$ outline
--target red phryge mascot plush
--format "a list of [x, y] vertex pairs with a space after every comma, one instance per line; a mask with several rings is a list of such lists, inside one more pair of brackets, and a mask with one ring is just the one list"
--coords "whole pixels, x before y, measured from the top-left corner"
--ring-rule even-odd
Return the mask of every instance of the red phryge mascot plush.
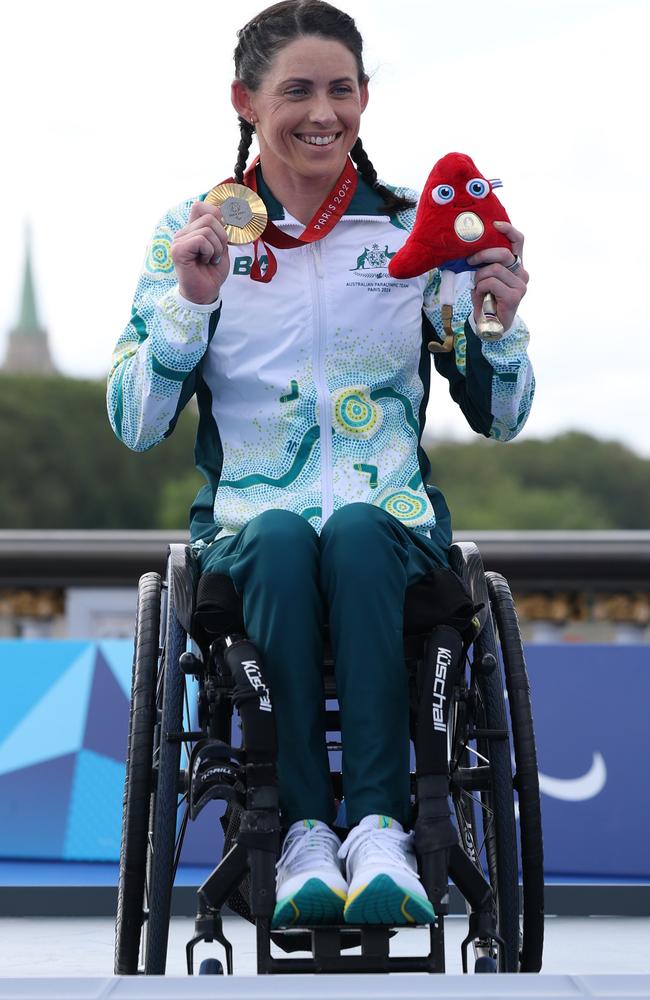
[[[435, 164], [429, 176], [418, 206], [414, 228], [405, 244], [390, 261], [389, 272], [395, 278], [407, 278], [419, 275], [435, 267], [441, 269], [441, 300], [446, 337], [444, 344], [431, 343], [430, 350], [452, 350], [453, 334], [451, 327], [452, 309], [456, 291], [455, 275], [475, 270], [467, 261], [467, 257], [483, 249], [498, 247], [511, 248], [510, 241], [493, 226], [494, 221], [510, 221], [504, 208], [494, 193], [494, 188], [502, 186], [499, 180], [487, 180], [480, 172], [470, 157], [464, 154], [453, 152], [446, 155]], [[495, 340], [502, 335], [503, 329], [497, 319], [493, 298], [486, 295], [483, 307], [485, 319], [477, 323], [477, 331], [484, 339]]]

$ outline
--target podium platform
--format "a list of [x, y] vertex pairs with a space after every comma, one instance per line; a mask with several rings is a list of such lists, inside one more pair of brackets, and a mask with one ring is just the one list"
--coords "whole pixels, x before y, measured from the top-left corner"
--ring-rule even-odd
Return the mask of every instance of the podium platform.
[[650, 997], [650, 975], [621, 974], [573, 976], [569, 975], [509, 975], [476, 976], [448, 975], [437, 977], [397, 975], [361, 975], [354, 977], [316, 976], [222, 977], [127, 977], [76, 979], [20, 979], [0, 980], [0, 1000], [146, 1000], [189, 1000], [193, 998], [218, 998], [222, 1000], [323, 1000], [378, 1000], [394, 996], [400, 1000], [457, 1000], [461, 998], [532, 998], [536, 1000], [558, 1000], [562, 998], [601, 998], [601, 1000]]

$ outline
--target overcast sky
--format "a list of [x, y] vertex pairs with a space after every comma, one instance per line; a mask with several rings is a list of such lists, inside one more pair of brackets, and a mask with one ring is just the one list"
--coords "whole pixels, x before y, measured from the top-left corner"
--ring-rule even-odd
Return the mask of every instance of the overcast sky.
[[[650, 456], [650, 327], [645, 237], [649, 234], [648, 47], [650, 11], [649, 0], [454, 0], [341, 0], [362, 31], [372, 96], [361, 126], [364, 143], [382, 179], [421, 188], [434, 162], [451, 149], [469, 153], [485, 176], [503, 178], [501, 198], [515, 225], [526, 234], [525, 262], [532, 280], [521, 310], [531, 330], [531, 350], [539, 391], [524, 436], [547, 436], [571, 427], [623, 442]], [[2, 218], [0, 308], [0, 359], [17, 312], [26, 220], [31, 222], [39, 310], [59, 369], [73, 376], [102, 377], [113, 346], [129, 316], [133, 292], [151, 229], [167, 208], [210, 187], [231, 173], [239, 137], [229, 97], [236, 32], [265, 2], [115, 0], [101, 5], [76, 0], [3, 5], [0, 35], [0, 91], [3, 95]], [[440, 378], [435, 380], [428, 417], [428, 431], [437, 437], [471, 436]]]

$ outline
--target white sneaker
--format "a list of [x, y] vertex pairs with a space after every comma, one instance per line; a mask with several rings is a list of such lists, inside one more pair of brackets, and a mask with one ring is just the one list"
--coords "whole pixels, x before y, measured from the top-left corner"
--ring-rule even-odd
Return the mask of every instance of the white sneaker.
[[365, 817], [350, 833], [339, 851], [339, 858], [346, 860], [348, 891], [344, 912], [345, 923], [366, 924], [410, 925], [429, 923], [435, 921], [435, 913], [419, 879], [412, 835], [405, 833], [400, 823], [387, 816], [371, 815]]
[[344, 906], [347, 894], [347, 886], [338, 857], [338, 851], [341, 845], [340, 840], [326, 824], [319, 820], [305, 819], [292, 824], [285, 838], [281, 855], [276, 867], [276, 904], [271, 927], [319, 924], [334, 924], [342, 922]]

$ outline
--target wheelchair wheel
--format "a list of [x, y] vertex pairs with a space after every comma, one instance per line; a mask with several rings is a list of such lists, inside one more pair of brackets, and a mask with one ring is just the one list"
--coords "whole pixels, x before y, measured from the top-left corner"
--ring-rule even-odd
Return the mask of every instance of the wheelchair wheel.
[[[152, 769], [154, 787], [149, 810], [149, 833], [145, 885], [145, 921], [143, 927], [143, 954], [145, 975], [161, 975], [165, 973], [172, 891], [189, 813], [183, 775], [180, 770], [184, 703], [187, 708], [189, 729], [189, 712], [184, 675], [179, 662], [186, 645], [186, 634], [177, 617], [174, 590], [174, 574], [170, 570], [163, 593], [163, 619], [165, 623], [165, 633], [156, 693], [157, 722], [154, 734]], [[179, 809], [186, 806], [179, 825]], [[189, 759], [187, 743], [184, 748]]]
[[202, 960], [199, 970], [199, 975], [224, 975], [223, 965], [218, 959], [212, 958]]
[[[516, 831], [510, 747], [502, 678], [497, 664], [491, 672], [476, 671], [470, 687], [467, 709], [460, 705], [455, 714], [457, 728], [453, 736], [455, 746], [452, 767], [452, 784], [454, 766], [490, 768], [488, 786], [477, 793], [461, 789], [454, 797], [456, 817], [465, 851], [473, 862], [489, 880], [493, 894], [497, 930], [504, 943], [499, 949], [499, 971], [517, 972], [520, 937], [519, 922]], [[475, 643], [475, 656], [478, 661], [487, 653], [496, 654], [495, 635], [490, 616]], [[488, 737], [482, 734], [487, 730], [496, 731], [500, 736]], [[471, 737], [475, 729], [476, 739]]]
[[161, 580], [157, 573], [148, 573], [139, 580], [125, 781], [124, 792], [116, 925], [114, 970], [117, 975], [137, 973], [143, 911], [148, 831], [149, 806], [151, 793], [152, 751], [155, 714], [155, 691], [159, 645]]
[[490, 602], [498, 636], [498, 644], [505, 675], [511, 724], [516, 775], [513, 783], [518, 796], [523, 900], [523, 935], [520, 962], [521, 972], [537, 972], [541, 970], [544, 932], [544, 894], [543, 847], [538, 768], [528, 678], [516, 611], [508, 584], [500, 574], [489, 572], [486, 577]]

